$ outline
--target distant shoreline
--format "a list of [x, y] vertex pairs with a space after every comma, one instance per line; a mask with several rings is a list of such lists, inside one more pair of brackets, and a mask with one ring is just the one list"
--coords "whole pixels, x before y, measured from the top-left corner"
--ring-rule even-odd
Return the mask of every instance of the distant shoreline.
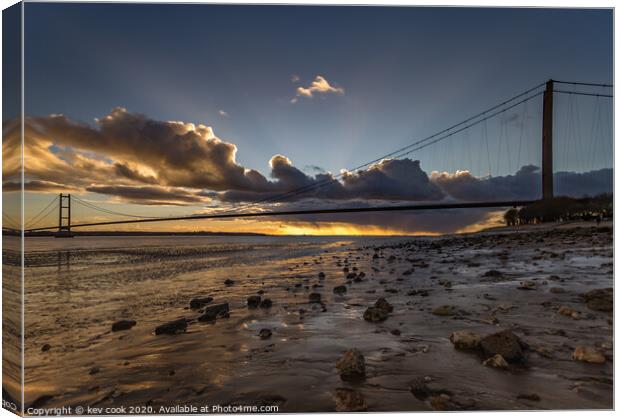
[[[99, 236], [103, 237], [124, 236], [193, 236], [197, 237], [206, 236], [227, 236], [250, 237], [320, 237], [324, 235], [277, 235], [261, 233], [243, 232], [223, 232], [201, 231], [192, 232], [140, 231], [77, 231], [73, 232], [74, 237], [87, 236]], [[424, 237], [435, 237], [468, 236], [478, 234], [529, 231], [543, 229], [564, 228], [569, 227], [606, 226], [613, 225], [613, 220], [607, 220], [598, 225], [592, 221], [574, 221], [557, 223], [553, 222], [543, 223], [534, 225], [504, 226], [497, 226], [482, 229], [478, 231], [454, 233], [449, 233], [438, 235], [386, 235], [385, 237], [419, 238]], [[54, 237], [55, 231], [40, 231], [42, 232], [27, 233], [24, 237]], [[3, 235], [8, 236], [20, 236], [12, 231], [3, 230]], [[342, 237], [359, 237], [359, 235], [342, 235]]]
[[[190, 232], [184, 232], [146, 231], [72, 231], [72, 233], [75, 237], [84, 236], [273, 236], [269, 234], [245, 232], [212, 232], [208, 231]], [[45, 231], [43, 232], [38, 232], [26, 233], [24, 237], [53, 237], [56, 232], [50, 231], [51, 232]], [[7, 234], [3, 232], [7, 235], [14, 235], [12, 234]]]

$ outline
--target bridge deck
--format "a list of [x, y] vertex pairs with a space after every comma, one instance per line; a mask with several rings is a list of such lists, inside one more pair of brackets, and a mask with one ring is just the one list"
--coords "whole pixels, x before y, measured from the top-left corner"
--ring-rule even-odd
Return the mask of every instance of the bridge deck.
[[[530, 200], [528, 201], [509, 201], [485, 202], [441, 203], [410, 205], [379, 206], [373, 207], [341, 208], [316, 209], [304, 210], [276, 211], [263, 212], [231, 213], [210, 214], [174, 217], [126, 220], [75, 224], [71, 225], [71, 229], [79, 227], [86, 227], [112, 225], [155, 222], [181, 221], [205, 219], [246, 218], [304, 215], [323, 214], [352, 213], [384, 212], [397, 211], [415, 211], [434, 210], [457, 209], [480, 208], [497, 208], [522, 206], [537, 202], [537, 200]], [[25, 232], [32, 232], [58, 229], [58, 225], [54, 226], [36, 228], [25, 230]]]

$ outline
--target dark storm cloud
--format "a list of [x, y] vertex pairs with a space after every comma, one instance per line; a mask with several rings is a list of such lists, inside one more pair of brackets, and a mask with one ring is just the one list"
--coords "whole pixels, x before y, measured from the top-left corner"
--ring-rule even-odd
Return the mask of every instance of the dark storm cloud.
[[[270, 164], [272, 168], [271, 177], [275, 180], [269, 183], [271, 191], [265, 192], [230, 191], [213, 195], [223, 201], [230, 202], [246, 202], [281, 197], [286, 197], [286, 201], [294, 201], [311, 198], [319, 198], [337, 200], [366, 199], [375, 200], [418, 201], [433, 201], [440, 200], [445, 197], [444, 193], [434, 184], [430, 180], [426, 173], [421, 169], [419, 161], [414, 161], [409, 159], [393, 160], [384, 160], [372, 166], [367, 170], [354, 173], [344, 173], [341, 179], [337, 179], [329, 173], [320, 173], [314, 176], [309, 176], [294, 166], [288, 158], [278, 155], [271, 159]], [[295, 191], [283, 195], [288, 191]]]
[[[76, 189], [71, 188], [67, 188], [66, 185], [48, 181], [36, 180], [24, 182], [24, 190], [27, 192], [34, 192], [41, 191], [50, 192], [71, 191]], [[5, 181], [2, 186], [4, 192], [17, 191], [21, 191], [21, 182]]]
[[142, 187], [120, 186], [92, 186], [86, 188], [86, 191], [96, 193], [120, 197], [131, 203], [159, 205], [180, 205], [192, 203], [195, 204], [205, 203], [207, 199], [188, 192], [184, 192], [177, 190], [171, 190], [166, 188], [146, 186]]
[[216, 138], [208, 126], [171, 121], [158, 121], [136, 113], [131, 113], [122, 108], [116, 108], [107, 116], [96, 120], [98, 126], [94, 127], [73, 121], [61, 115], [53, 115], [48, 117], [34, 118], [28, 122], [57, 146], [67, 146], [78, 150], [98, 153], [115, 160], [124, 165], [128, 162], [142, 166], [153, 172], [160, 185], [197, 188], [207, 188], [213, 190], [253, 190], [267, 187], [267, 181], [258, 171], [246, 169], [235, 162], [236, 146]]
[[147, 176], [140, 173], [138, 171], [131, 168], [126, 164], [120, 163], [115, 163], [114, 166], [118, 175], [125, 178], [139, 182], [149, 184], [157, 184], [157, 179], [152, 176]]
[[555, 194], [559, 196], [569, 196], [573, 197], [594, 196], [604, 193], [613, 193], [613, 169], [606, 168], [583, 173], [567, 172], [559, 172], [554, 174], [554, 184]]
[[406, 201], [432, 201], [444, 199], [445, 195], [435, 184], [431, 183], [426, 173], [421, 169], [419, 161], [407, 159], [400, 159], [385, 160], [357, 174], [344, 174], [343, 183], [348, 195], [369, 199], [399, 200]]
[[[369, 201], [382, 203], [535, 199], [541, 196], [541, 174], [537, 166], [525, 166], [513, 175], [478, 178], [465, 171], [426, 174], [418, 161], [407, 159], [385, 159], [360, 172], [343, 172], [339, 177], [325, 171], [310, 175], [299, 169], [286, 156], [276, 155], [269, 160], [270, 172], [268, 178], [256, 170], [239, 165], [235, 159], [237, 147], [216, 137], [209, 126], [173, 121], [160, 121], [116, 107], [109, 115], [97, 120], [95, 127], [73, 121], [61, 115], [26, 119], [25, 133], [26, 179], [32, 190], [40, 191], [77, 190], [107, 194], [133, 203], [201, 205], [212, 200], [230, 204], [240, 204], [259, 201], [284, 201], [282, 205], [310, 199], [341, 205], [353, 201]], [[586, 173], [560, 172], [555, 175], [556, 194], [573, 196], [592, 195], [612, 191], [613, 173], [610, 168]], [[3, 150], [13, 155], [19, 147], [20, 137], [13, 123], [4, 124]], [[16, 177], [19, 173], [19, 159], [5, 159], [2, 173], [10, 183], [5, 183], [5, 190], [15, 190]]]
[[[540, 198], [542, 194], [541, 172], [538, 167], [531, 165], [524, 166], [514, 175], [480, 178], [475, 177], [467, 172], [445, 173], [435, 173], [431, 176], [433, 181], [448, 195], [457, 200], [468, 201], [531, 200]], [[554, 172], [554, 191], [557, 196], [581, 197], [613, 192], [613, 171], [611, 167], [582, 173], [568, 172]]]
[[[418, 233], [422, 232], [435, 233], [449, 233], [462, 230], [473, 224], [482, 224], [493, 218], [497, 210], [479, 209], [452, 209], [440, 211], [403, 211], [352, 213], [293, 215], [275, 216], [269, 219], [284, 222], [288, 225], [308, 227], [319, 227], [332, 225], [336, 223], [358, 226], [362, 230], [375, 227], [385, 231], [389, 230], [393, 233]], [[268, 208], [275, 211], [288, 210], [323, 209], [327, 207], [352, 208], [359, 208], [390, 204], [399, 205], [398, 201], [389, 201], [350, 200], [346, 201], [318, 199], [313, 198], [295, 202], [291, 202]], [[251, 208], [247, 211], [256, 211]]]

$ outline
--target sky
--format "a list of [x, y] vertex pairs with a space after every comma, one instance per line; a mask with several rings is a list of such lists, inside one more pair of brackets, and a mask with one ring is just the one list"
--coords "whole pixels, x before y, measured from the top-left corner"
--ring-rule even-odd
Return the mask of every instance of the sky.
[[[151, 216], [195, 213], [254, 201], [341, 173], [431, 134], [549, 79], [613, 83], [613, 18], [611, 10], [340, 7], [27, 3], [25, 7], [25, 110], [32, 129], [30, 151], [27, 144], [26, 174], [33, 187], [28, 194], [33, 215], [61, 189], [114, 210]], [[349, 174], [333, 188], [282, 205], [298, 207], [460, 199], [471, 200], [496, 191], [531, 190], [539, 173], [527, 167], [539, 165], [540, 97], [412, 156], [380, 162], [362, 175]], [[611, 167], [611, 106], [596, 99], [581, 101], [570, 98], [557, 100], [558, 120], [579, 113], [580, 123], [558, 127], [558, 165], [565, 172], [581, 172], [599, 186], [610, 177], [599, 170]], [[372, 217], [286, 220], [243, 223], [243, 228], [276, 233], [411, 233], [452, 232], [491, 222], [490, 211], [476, 215], [456, 214], [462, 220], [447, 227], [437, 214], [408, 216], [416, 222]], [[578, 132], [594, 138], [587, 163], [581, 163]], [[209, 223], [175, 226], [175, 228], [231, 228], [231, 223]]]

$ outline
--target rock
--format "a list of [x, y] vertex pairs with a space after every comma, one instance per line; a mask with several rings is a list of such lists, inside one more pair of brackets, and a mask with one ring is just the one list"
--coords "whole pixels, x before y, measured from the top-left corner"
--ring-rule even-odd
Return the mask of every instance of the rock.
[[525, 290], [536, 290], [536, 283], [532, 281], [528, 280], [524, 281], [521, 281], [518, 287], [518, 289]]
[[365, 312], [363, 316], [364, 320], [371, 322], [379, 322], [383, 321], [387, 319], [389, 315], [387, 311], [373, 307], [368, 307]]
[[392, 335], [399, 336], [401, 335], [401, 331], [398, 329], [393, 329], [390, 331]]
[[136, 321], [132, 320], [120, 320], [112, 324], [112, 331], [115, 332], [123, 330], [128, 330], [132, 328], [132, 327], [136, 325]]
[[347, 290], [346, 286], [342, 285], [341, 285], [334, 287], [333, 292], [333, 293], [338, 294], [343, 294], [347, 292]]
[[470, 331], [463, 330], [451, 333], [450, 340], [456, 349], [467, 350], [471, 350], [478, 349], [480, 345], [481, 337], [477, 334]]
[[387, 302], [385, 298], [379, 298], [375, 303], [374, 307], [385, 311], [389, 313], [393, 312], [393, 306]]
[[561, 306], [558, 310], [557, 312], [562, 315], [570, 317], [574, 319], [579, 319], [580, 316], [578, 312], [571, 308], [567, 306]]
[[554, 351], [551, 347], [543, 346], [539, 346], [535, 348], [536, 353], [537, 353], [541, 356], [547, 358], [553, 358]]
[[481, 339], [480, 346], [483, 352], [488, 358], [499, 354], [509, 363], [520, 362], [524, 361], [525, 357], [522, 348], [522, 344], [519, 338], [509, 330], [499, 332], [489, 335]]
[[349, 273], [346, 276], [347, 279], [355, 279], [357, 276], [357, 274], [353, 272]]
[[423, 400], [432, 394], [432, 392], [426, 383], [427, 383], [424, 378], [417, 378], [411, 383], [410, 388], [411, 393], [418, 399]]
[[498, 278], [502, 276], [502, 274], [500, 271], [496, 270], [487, 270], [483, 275], [483, 277], [496, 278]]
[[257, 295], [252, 295], [247, 298], [247, 304], [248, 308], [253, 309], [257, 308], [260, 305], [261, 301], [261, 296]]
[[49, 344], [45, 344], [41, 347], [41, 351], [44, 352], [46, 352], [50, 350], [51, 349], [51, 345]]
[[613, 312], [613, 288], [602, 288], [600, 289], [595, 289], [581, 295], [586, 301], [588, 308], [593, 310], [605, 312]]
[[187, 328], [187, 322], [186, 318], [182, 318], [177, 320], [166, 323], [159, 326], [154, 331], [156, 335], [165, 334], [173, 335], [180, 332], [185, 332]]
[[393, 306], [387, 302], [385, 298], [379, 298], [375, 303], [373, 307], [369, 307], [364, 313], [364, 319], [371, 322], [379, 322], [388, 319], [389, 313], [393, 311]]
[[453, 410], [452, 404], [450, 401], [450, 396], [446, 394], [439, 394], [441, 395], [436, 395], [432, 397], [430, 402], [431, 406], [434, 410], [441, 411], [446, 411]]
[[489, 367], [499, 368], [504, 369], [508, 368], [508, 364], [504, 358], [499, 354], [494, 355], [496, 356], [491, 357], [484, 361], [483, 360], [483, 365]]
[[321, 301], [321, 294], [317, 293], [310, 293], [308, 297], [310, 303], [320, 303]]
[[260, 330], [259, 335], [261, 339], [267, 339], [271, 337], [272, 333], [273, 332], [269, 329], [265, 328]]
[[517, 399], [522, 399], [527, 400], [539, 402], [541, 399], [539, 395], [535, 393], [531, 393], [527, 394], [526, 393], [522, 393], [517, 395]]
[[89, 374], [92, 375], [96, 374], [100, 372], [100, 368], [96, 366], [95, 366], [90, 369]]
[[335, 392], [333, 398], [336, 404], [336, 412], [362, 412], [367, 411], [367, 405], [363, 395], [358, 391], [352, 389], [344, 388], [338, 388]]
[[266, 309], [271, 308], [273, 304], [271, 299], [265, 298], [267, 299], [262, 300], [262, 301], [259, 306], [262, 308]]
[[342, 380], [360, 380], [365, 378], [365, 361], [364, 357], [358, 349], [354, 348], [346, 351], [336, 364], [336, 367], [339, 371], [340, 376]]
[[202, 322], [210, 321], [214, 321], [219, 318], [226, 317], [229, 315], [229, 307], [228, 303], [220, 303], [218, 304], [210, 305], [206, 307], [202, 315], [197, 319]]
[[190, 308], [193, 309], [200, 309], [213, 301], [213, 297], [199, 297], [191, 300], [190, 301]]
[[572, 355], [572, 360], [581, 361], [589, 363], [593, 363], [600, 364], [605, 363], [606, 360], [604, 355], [600, 352], [593, 348], [584, 346], [577, 346]]
[[324, 272], [319, 272], [318, 275], [318, 277], [320, 280], [325, 279], [326, 276]]
[[[54, 395], [45, 394], [40, 396], [33, 401], [29, 406], [29, 408], [40, 408], [44, 405], [49, 401], [55, 397]], [[7, 398], [7, 397], [4, 391], [3, 392], [3, 398]]]
[[445, 393], [440, 393], [442, 394], [432, 396], [430, 399], [430, 404], [432, 408], [438, 411], [449, 411], [470, 410], [475, 409], [476, 405], [475, 401], [472, 399], [462, 399], [455, 396], [452, 396]]
[[231, 279], [226, 279], [224, 282], [225, 285], [228, 286], [232, 286], [235, 282]]
[[434, 315], [441, 316], [451, 316], [458, 315], [459, 311], [458, 307], [451, 305], [444, 305], [436, 308], [432, 311], [433, 316]]

